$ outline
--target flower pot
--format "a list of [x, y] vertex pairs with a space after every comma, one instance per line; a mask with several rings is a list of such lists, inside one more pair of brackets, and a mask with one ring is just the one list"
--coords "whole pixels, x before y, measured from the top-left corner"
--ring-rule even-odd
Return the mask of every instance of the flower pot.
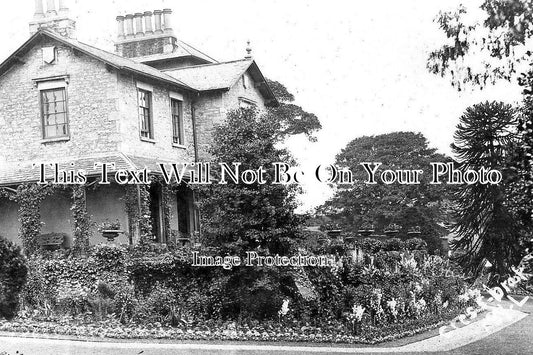
[[102, 230], [101, 232], [103, 237], [109, 241], [109, 242], [113, 242], [119, 235], [119, 234], [123, 232], [124, 231], [118, 230]]

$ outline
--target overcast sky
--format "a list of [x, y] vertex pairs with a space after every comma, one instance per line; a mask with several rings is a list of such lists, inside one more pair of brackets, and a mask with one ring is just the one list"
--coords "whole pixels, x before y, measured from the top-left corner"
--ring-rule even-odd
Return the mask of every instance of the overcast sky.
[[[412, 131], [424, 133], [432, 146], [448, 154], [455, 126], [461, 113], [470, 105], [486, 100], [502, 100], [512, 103], [520, 99], [518, 86], [503, 84], [480, 91], [461, 93], [455, 91], [446, 80], [429, 74], [425, 68], [427, 53], [438, 46], [445, 39], [433, 20], [440, 10], [455, 8], [461, 1], [401, 0], [364, 1], [272, 0], [197, 0], [193, 1], [159, 0], [150, 1], [138, 0], [67, 0], [77, 21], [79, 40], [113, 51], [116, 15], [158, 9], [165, 7], [173, 9], [173, 28], [177, 36], [220, 61], [244, 58], [247, 39], [251, 41], [254, 56], [265, 76], [284, 83], [297, 99], [297, 103], [320, 118], [323, 128], [318, 134], [318, 142], [311, 143], [300, 137], [289, 142], [293, 152], [310, 176], [316, 165], [332, 162], [336, 154], [350, 141], [359, 136], [399, 131]], [[5, 58], [29, 37], [28, 24], [33, 14], [34, 0], [2, 1], [3, 8], [0, 29], [2, 35], [1, 58]], [[321, 204], [331, 193], [328, 187], [309, 178], [304, 185], [306, 192], [302, 199], [302, 211]], [[480, 1], [462, 1], [469, 6], [474, 6]]]

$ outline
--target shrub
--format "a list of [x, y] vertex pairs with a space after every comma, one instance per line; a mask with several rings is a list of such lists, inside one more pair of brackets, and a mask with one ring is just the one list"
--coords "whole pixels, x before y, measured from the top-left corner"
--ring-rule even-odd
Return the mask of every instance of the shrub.
[[89, 288], [78, 281], [63, 281], [58, 285], [57, 294], [57, 304], [61, 312], [70, 315], [78, 315], [84, 313], [88, 308], [88, 303], [90, 292]]
[[147, 297], [140, 299], [135, 310], [134, 319], [140, 323], [152, 323], [157, 322], [163, 324], [177, 325], [180, 319], [179, 314], [180, 310], [179, 303], [174, 290], [158, 282]]
[[121, 272], [125, 265], [126, 255], [126, 249], [122, 247], [102, 244], [94, 246], [92, 255], [97, 267], [100, 270]]
[[427, 250], [427, 243], [423, 240], [419, 238], [412, 238], [405, 241], [405, 245], [408, 250]]
[[398, 238], [392, 238], [390, 239], [385, 241], [383, 246], [384, 250], [389, 251], [399, 251], [405, 247], [404, 242]]
[[15, 316], [18, 305], [19, 295], [26, 281], [28, 269], [27, 269], [26, 260], [22, 254], [20, 247], [16, 246], [11, 242], [0, 236], [0, 317], [11, 318]]
[[383, 249], [383, 242], [379, 240], [371, 238], [364, 238], [361, 242], [361, 246], [364, 251], [370, 253], [375, 253], [382, 249]]
[[20, 300], [23, 306], [31, 307], [35, 309], [42, 309], [47, 304], [55, 303], [56, 295], [56, 284], [50, 284], [47, 274], [43, 271], [43, 264], [41, 258], [30, 258], [28, 262], [28, 269], [27, 280], [22, 289], [20, 295]]

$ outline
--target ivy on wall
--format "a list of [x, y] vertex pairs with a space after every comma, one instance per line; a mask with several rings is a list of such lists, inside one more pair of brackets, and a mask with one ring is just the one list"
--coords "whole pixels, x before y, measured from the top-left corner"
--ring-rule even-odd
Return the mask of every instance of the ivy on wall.
[[91, 234], [91, 222], [90, 217], [87, 211], [86, 202], [86, 191], [85, 186], [75, 185], [72, 189], [72, 201], [73, 199], [71, 210], [74, 223], [74, 228], [73, 251], [77, 254], [85, 255], [89, 248], [89, 242]]
[[164, 232], [166, 235], [166, 240], [168, 241], [171, 234], [171, 215], [172, 197], [172, 193], [173, 189], [169, 185], [161, 184], [162, 188], [161, 190], [163, 222], [164, 226], [163, 227]]
[[53, 190], [48, 186], [43, 186], [35, 184], [23, 184], [18, 186], [16, 194], [9, 197], [20, 205], [18, 211], [20, 226], [19, 235], [22, 241], [24, 251], [27, 256], [34, 254], [38, 249], [39, 245], [37, 239], [40, 234], [42, 226], [40, 208], [42, 202]]
[[151, 242], [154, 242], [154, 238], [151, 218], [150, 201], [150, 195], [149, 186], [145, 185], [139, 185], [139, 200], [140, 204], [139, 209], [140, 209], [139, 222], [140, 237], [139, 244], [145, 245]]
[[[71, 211], [73, 222], [73, 251], [77, 254], [85, 255], [89, 249], [90, 243], [92, 222], [86, 206], [86, 186], [55, 186], [31, 184], [23, 184], [9, 193], [0, 189], [0, 197], [7, 196], [19, 205], [18, 211], [20, 226], [19, 235], [26, 255], [31, 255], [37, 252], [39, 248], [38, 240], [42, 226], [40, 208], [41, 204], [46, 197], [57, 190], [70, 190], [72, 199]], [[130, 243], [132, 243], [138, 224], [139, 230], [139, 245], [145, 245], [155, 242], [152, 223], [150, 203], [150, 185], [127, 185], [125, 189], [124, 199], [126, 212], [128, 217]], [[152, 183], [161, 185], [161, 193], [163, 224], [163, 230], [168, 238], [171, 234], [171, 224], [172, 204], [176, 186], [163, 184], [159, 179], [153, 178]]]

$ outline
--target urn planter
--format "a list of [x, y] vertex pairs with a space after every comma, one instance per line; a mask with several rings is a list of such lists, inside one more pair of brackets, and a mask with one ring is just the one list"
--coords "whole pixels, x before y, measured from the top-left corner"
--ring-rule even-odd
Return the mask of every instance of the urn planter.
[[123, 233], [125, 231], [119, 230], [115, 230], [109, 229], [111, 230], [103, 230], [101, 231], [102, 235], [108, 242], [113, 242], [117, 237], [118, 239], [119, 234]]

